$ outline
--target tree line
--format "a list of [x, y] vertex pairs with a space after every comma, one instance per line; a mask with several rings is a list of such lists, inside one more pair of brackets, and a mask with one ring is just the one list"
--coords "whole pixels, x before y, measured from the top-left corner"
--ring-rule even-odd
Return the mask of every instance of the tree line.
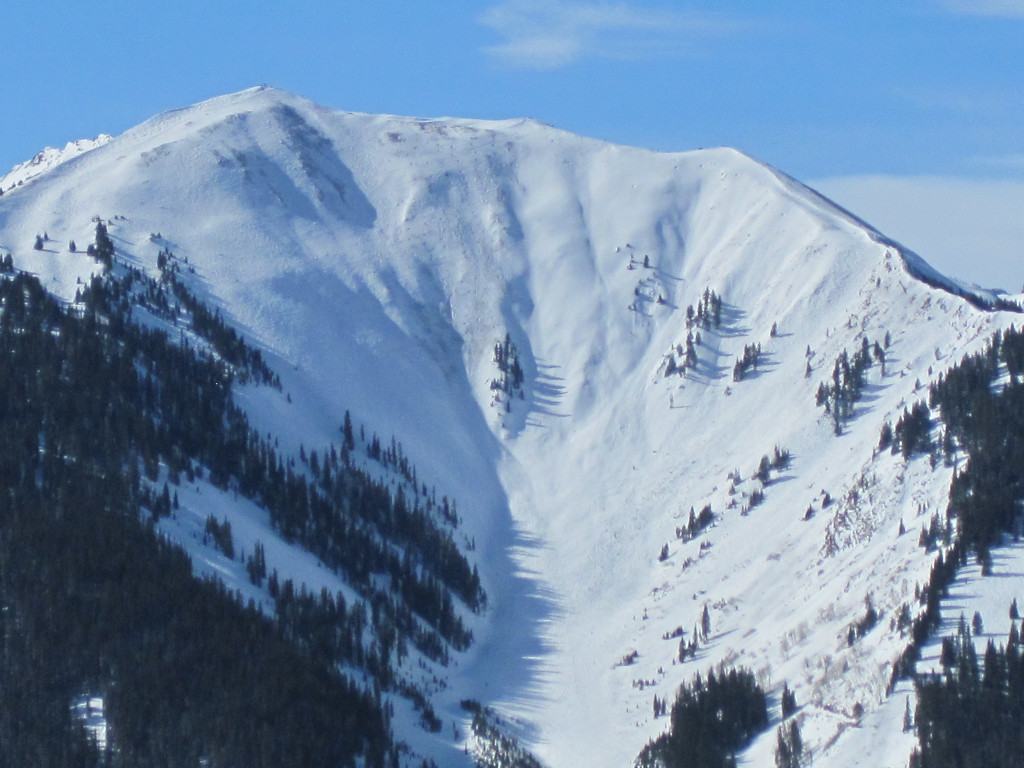
[[[270, 439], [257, 434], [232, 398], [235, 380], [280, 385], [257, 353], [181, 284], [118, 265], [83, 288], [72, 306], [62, 306], [31, 276], [14, 272], [0, 279], [0, 610], [0, 752], [14, 764], [55, 765], [392, 765], [399, 757], [382, 691], [394, 691], [411, 699], [433, 723], [428, 700], [395, 673], [412, 648], [441, 663], [472, 640], [457, 605], [480, 611], [485, 599], [478, 575], [455, 544], [450, 529], [458, 518], [447, 499], [436, 505], [395, 443], [381, 455], [408, 479], [394, 493], [351, 461], [355, 440], [347, 413], [339, 452], [332, 445], [304, 466], [278, 454]], [[282, 535], [307, 547], [348, 580], [360, 597], [346, 603], [342, 595], [311, 595], [284, 579], [253, 553], [248, 564], [250, 580], [265, 585], [276, 601], [276, 621], [215, 582], [195, 580], [186, 554], [156, 535], [154, 522], [177, 506], [168, 487], [183, 476], [235, 491], [263, 505]], [[115, 748], [100, 756], [70, 712], [70, 701], [86, 693], [104, 697]], [[215, 520], [208, 526], [219, 547], [231, 552], [231, 530]], [[357, 684], [339, 669], [359, 669], [364, 681]], [[138, 323], [140, 312], [164, 321]]]
[[916, 676], [914, 670], [924, 644], [940, 627], [940, 603], [960, 568], [974, 556], [987, 576], [992, 570], [990, 549], [1008, 536], [1019, 537], [1024, 496], [1024, 334], [1012, 328], [994, 334], [985, 350], [965, 358], [930, 385], [927, 398], [906, 409], [894, 429], [883, 426], [879, 447], [902, 453], [907, 459], [924, 454], [956, 466], [943, 528], [935, 514], [928, 529], [922, 529], [921, 542], [928, 549], [945, 544], [936, 557], [927, 586], [917, 592], [922, 609], [911, 624], [911, 643], [893, 669], [893, 681], [915, 675], [918, 703], [915, 720], [919, 745], [911, 764], [915, 768], [1021, 765], [1024, 761], [1024, 677], [1015, 612], [1011, 608], [1011, 631], [1005, 647], [990, 642], [982, 659], [978, 660], [969, 628], [962, 622], [956, 636], [943, 639], [942, 673]]
[[[154, 497], [146, 476], [169, 448], [176, 411], [144, 383], [159, 367], [150, 352], [160, 347], [143, 331], [120, 337], [90, 312], [82, 316], [59, 305], [34, 278], [19, 273], [0, 281], [0, 684], [0, 752], [11, 765], [55, 766], [248, 765], [387, 765], [398, 752], [377, 695], [289, 641], [279, 626], [252, 606], [244, 606], [218, 582], [195, 580], [185, 553], [156, 535], [143, 509]], [[206, 366], [179, 362], [181, 375], [164, 383], [191, 390], [177, 404], [198, 409], [228, 396], [225, 380]], [[116, 748], [99, 755], [69, 710], [71, 701], [84, 693], [103, 696]], [[198, 397], [195, 390], [208, 387], [208, 398]]]

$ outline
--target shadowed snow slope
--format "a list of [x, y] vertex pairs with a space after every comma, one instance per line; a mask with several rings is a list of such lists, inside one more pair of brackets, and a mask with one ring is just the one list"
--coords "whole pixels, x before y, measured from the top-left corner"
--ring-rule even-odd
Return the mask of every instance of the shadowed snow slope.
[[[490, 599], [469, 652], [457, 655], [435, 704], [445, 720], [460, 719], [459, 699], [474, 698], [499, 710], [538, 758], [550, 766], [626, 766], [669, 721], [653, 718], [652, 697], [671, 699], [679, 684], [721, 662], [752, 668], [775, 695], [786, 682], [800, 701], [803, 736], [820, 767], [877, 748], [872, 765], [905, 765], [912, 744], [894, 721], [890, 739], [853, 726], [884, 702], [892, 665], [908, 641], [890, 622], [927, 577], [931, 558], [916, 544], [919, 525], [945, 506], [951, 470], [874, 451], [881, 426], [923, 395], [927, 383], [1015, 316], [980, 310], [959, 295], [922, 283], [945, 284], [917, 257], [906, 257], [898, 246], [792, 180], [730, 149], [662, 154], [584, 139], [529, 121], [427, 120], [336, 112], [274, 89], [253, 89], [154, 118], [107, 143], [55, 165], [0, 198], [0, 246], [65, 300], [96, 266], [65, 246], [91, 242], [94, 215], [107, 220], [121, 259], [155, 272], [158, 250], [168, 247], [195, 268], [195, 288], [262, 350], [282, 379], [290, 404], [263, 387], [238, 392], [256, 425], [279, 436], [285, 451], [336, 440], [345, 409], [380, 435], [396, 434], [423, 479], [457, 500]], [[886, 363], [868, 369], [866, 390], [840, 437], [814, 395], [840, 353], [887, 336]], [[510, 397], [490, 385], [499, 376], [493, 349], [507, 334], [517, 349], [524, 384]], [[712, 630], [695, 657], [680, 663], [677, 626], [688, 640], [707, 605]], [[697, 309], [707, 289], [721, 299], [720, 323], [687, 327], [687, 308]], [[446, 765], [462, 752], [448, 729], [419, 742]], [[690, 541], [676, 536], [694, 508], [711, 504], [715, 522]], [[882, 617], [877, 627], [851, 647], [846, 634], [869, 600]], [[778, 445], [792, 460], [763, 484], [752, 475]], [[772, 765], [773, 728], [749, 749], [751, 765]], [[736, 382], [733, 367], [749, 345], [761, 345], [758, 365]], [[689, 333], [697, 360], [680, 372]], [[37, 252], [32, 240], [45, 231], [51, 239]]]

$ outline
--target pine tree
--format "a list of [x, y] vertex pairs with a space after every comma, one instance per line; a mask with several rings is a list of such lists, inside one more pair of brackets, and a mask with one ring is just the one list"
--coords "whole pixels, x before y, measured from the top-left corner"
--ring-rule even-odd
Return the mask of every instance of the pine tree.
[[345, 411], [344, 424], [342, 429], [344, 440], [344, 447], [350, 451], [354, 450], [355, 445], [353, 429], [351, 417], [348, 410]]
[[780, 726], [777, 730], [777, 743], [775, 757], [776, 768], [800, 768], [805, 765], [803, 743], [796, 720], [791, 720], [789, 724]]
[[95, 245], [93, 254], [108, 270], [112, 268], [113, 258], [115, 251], [114, 244], [110, 238], [106, 227], [102, 221], [97, 223], [95, 233]]
[[767, 484], [770, 479], [770, 462], [768, 456], [764, 455], [761, 459], [757, 470], [754, 476], [757, 479], [763, 484]]
[[893, 439], [893, 432], [892, 428], [888, 422], [885, 422], [881, 430], [878, 446], [878, 451], [885, 451], [892, 445]]
[[781, 711], [783, 719], [787, 718], [797, 711], [797, 703], [795, 695], [792, 690], [788, 688], [788, 684], [785, 684], [781, 695]]
[[784, 730], [781, 726], [777, 731], [777, 744], [775, 754], [775, 763], [778, 768], [792, 768], [793, 764], [792, 750], [784, 733]]

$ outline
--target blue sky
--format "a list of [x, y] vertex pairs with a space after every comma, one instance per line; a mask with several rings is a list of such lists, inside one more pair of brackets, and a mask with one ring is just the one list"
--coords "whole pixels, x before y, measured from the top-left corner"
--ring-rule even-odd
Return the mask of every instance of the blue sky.
[[[332, 107], [358, 111], [493, 118], [528, 116], [594, 138], [670, 151], [727, 144], [813, 184], [949, 272], [980, 282], [1019, 290], [1024, 273], [1024, 225], [992, 216], [995, 201], [1024, 221], [1024, 0], [865, 0], [844, 5], [795, 0], [765, 4], [739, 0], [672, 2], [564, 0], [407, 1], [246, 3], [230, 0], [130, 2], [123, 0], [9, 2], [0, 16], [5, 30], [0, 87], [0, 170], [27, 159], [40, 149], [103, 132], [117, 134], [156, 113], [261, 83], [282, 87]], [[952, 235], [935, 237], [944, 228], [971, 226], [986, 226], [986, 256], [951, 248]]]

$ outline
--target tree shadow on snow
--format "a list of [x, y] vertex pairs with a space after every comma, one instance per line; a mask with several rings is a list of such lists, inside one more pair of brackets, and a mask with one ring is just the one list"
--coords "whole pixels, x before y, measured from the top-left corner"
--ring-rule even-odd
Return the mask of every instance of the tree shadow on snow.
[[765, 488], [789, 482], [793, 480], [797, 479], [797, 475], [790, 473], [780, 475], [771, 477]]
[[747, 314], [745, 311], [736, 306], [723, 301], [721, 305], [721, 321], [719, 327], [711, 329], [708, 331], [724, 338], [732, 338], [749, 335], [752, 331], [751, 327], [741, 325]]
[[553, 371], [559, 370], [559, 366], [536, 360], [537, 372], [531, 390], [527, 417], [528, 423], [530, 414], [539, 414], [559, 418], [567, 418], [569, 414], [557, 411], [563, 404], [567, 391], [564, 378], [553, 374]]
[[[501, 553], [487, 570], [497, 578], [489, 593], [491, 601], [487, 612], [490, 618], [488, 631], [475, 643], [462, 673], [463, 678], [457, 692], [460, 697], [474, 699], [486, 706], [504, 702], [520, 711], [540, 712], [546, 704], [548, 685], [556, 676], [558, 671], [551, 660], [556, 649], [554, 643], [545, 637], [543, 630], [566, 614], [559, 606], [558, 596], [528, 565], [530, 559], [547, 546], [537, 538], [520, 529], [508, 515], [508, 526], [498, 534]], [[516, 737], [528, 743], [538, 743], [539, 725], [522, 718], [502, 718], [502, 725]]]

